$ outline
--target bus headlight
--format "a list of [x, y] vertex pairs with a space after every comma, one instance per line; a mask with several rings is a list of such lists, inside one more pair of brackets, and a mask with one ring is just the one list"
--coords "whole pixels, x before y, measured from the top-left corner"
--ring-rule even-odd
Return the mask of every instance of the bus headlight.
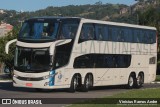
[[59, 73], [54, 73], [56, 74], [52, 74], [45, 76], [42, 77], [44, 81], [46, 79], [52, 78]]
[[42, 76], [43, 80], [50, 78], [49, 77], [51, 76], [48, 75], [43, 77]]

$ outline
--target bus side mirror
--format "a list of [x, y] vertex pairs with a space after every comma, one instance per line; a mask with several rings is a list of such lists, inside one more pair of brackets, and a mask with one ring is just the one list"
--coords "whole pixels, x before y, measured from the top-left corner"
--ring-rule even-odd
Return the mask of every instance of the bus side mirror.
[[17, 39], [14, 39], [8, 42], [7, 43], [5, 46], [5, 53], [8, 54], [9, 52], [9, 48], [10, 44], [11, 44], [17, 41]]

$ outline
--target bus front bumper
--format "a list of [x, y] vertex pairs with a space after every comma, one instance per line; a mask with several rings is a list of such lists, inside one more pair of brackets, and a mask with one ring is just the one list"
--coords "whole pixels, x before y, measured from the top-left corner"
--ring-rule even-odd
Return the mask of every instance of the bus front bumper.
[[26, 81], [28, 80], [24, 81], [26, 80], [21, 80], [15, 77], [13, 77], [13, 86], [18, 87], [34, 88], [49, 89], [57, 89], [64, 88], [68, 88], [71, 86], [69, 84], [65, 85], [67, 84], [54, 84], [54, 80], [52, 78], [52, 82], [50, 78], [49, 79], [45, 79], [40, 81]]

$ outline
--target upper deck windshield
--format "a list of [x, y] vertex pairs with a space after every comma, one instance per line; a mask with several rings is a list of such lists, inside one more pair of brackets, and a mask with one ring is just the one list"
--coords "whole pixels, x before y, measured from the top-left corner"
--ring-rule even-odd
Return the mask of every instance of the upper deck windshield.
[[19, 34], [18, 40], [35, 41], [51, 41], [61, 39], [73, 39], [75, 37], [79, 23], [79, 21], [78, 20], [74, 20], [70, 19], [71, 20], [64, 19], [66, 20], [54, 19], [35, 19], [30, 20], [32, 19], [25, 21], [23, 25]]

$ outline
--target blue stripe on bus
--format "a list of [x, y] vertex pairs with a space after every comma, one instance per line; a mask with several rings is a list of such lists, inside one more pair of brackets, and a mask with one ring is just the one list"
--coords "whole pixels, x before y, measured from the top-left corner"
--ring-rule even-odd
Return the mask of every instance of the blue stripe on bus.
[[[49, 79], [49, 86], [53, 86], [54, 84], [55, 76], [50, 76]], [[55, 74], [55, 70], [51, 70], [53, 71], [50, 71], [50, 75], [54, 75]]]

